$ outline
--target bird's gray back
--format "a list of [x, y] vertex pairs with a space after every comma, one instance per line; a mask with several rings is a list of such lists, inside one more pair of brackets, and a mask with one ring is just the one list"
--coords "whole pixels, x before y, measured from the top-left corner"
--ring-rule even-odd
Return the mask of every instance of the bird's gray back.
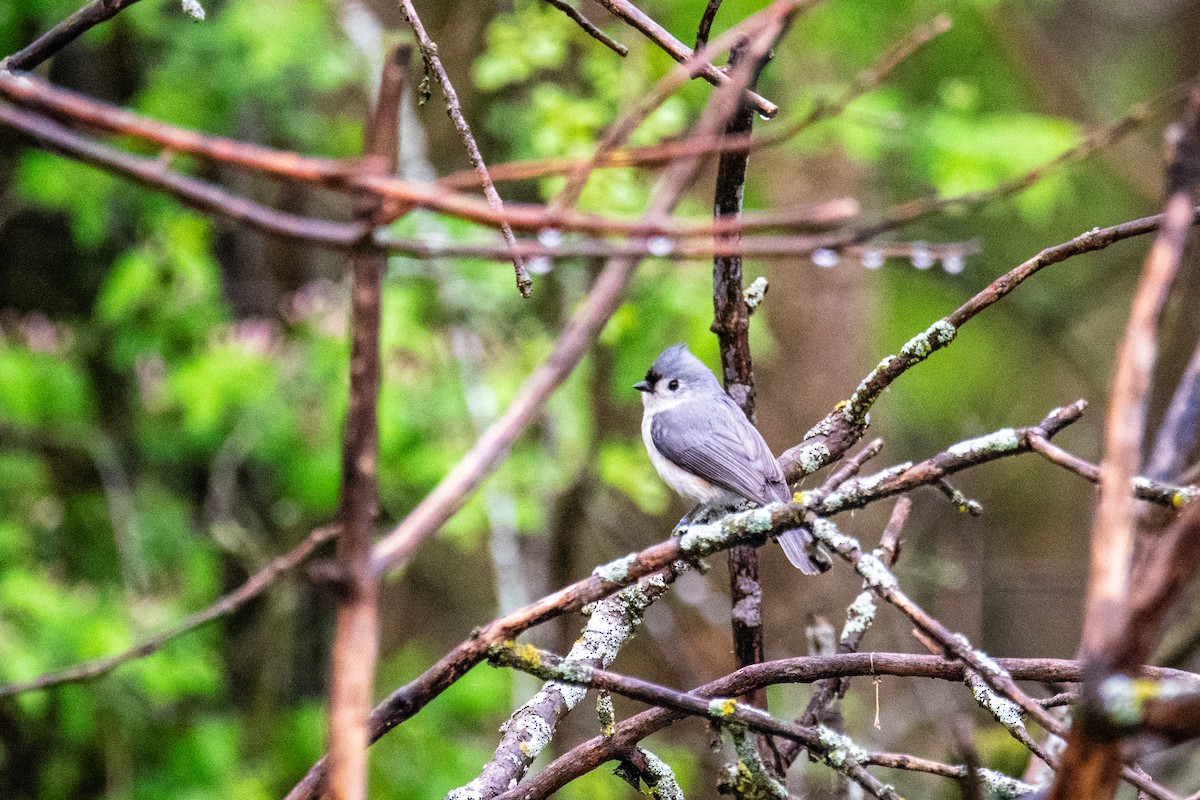
[[791, 499], [780, 467], [762, 437], [734, 402], [718, 388], [711, 396], [691, 399], [674, 407], [656, 413], [651, 424], [651, 438], [655, 447], [668, 459], [683, 468], [748, 500], [760, 504]]

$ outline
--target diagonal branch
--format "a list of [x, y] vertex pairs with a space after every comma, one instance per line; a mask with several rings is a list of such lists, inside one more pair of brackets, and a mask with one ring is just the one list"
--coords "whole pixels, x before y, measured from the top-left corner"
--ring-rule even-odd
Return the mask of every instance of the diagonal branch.
[[[413, 5], [412, 0], [398, 0], [401, 12], [414, 31], [423, 55], [426, 67], [434, 73], [439, 83], [446, 102], [447, 111], [461, 139], [476, 172], [488, 203], [498, 213], [503, 213], [503, 203], [495, 187], [471, 129], [463, 114], [456, 91], [438, 55], [437, 46], [428, 35]], [[525, 267], [524, 259], [514, 251], [512, 257], [518, 290], [523, 297], [529, 297], [532, 289], [532, 281]], [[515, 247], [515, 238], [509, 223], [505, 222], [499, 226], [503, 236], [510, 249]]]
[[579, 26], [582, 30], [620, 56], [624, 57], [628, 55], [628, 47], [614, 40], [602, 31], [589, 19], [566, 0], [544, 0], [550, 5], [560, 10]]
[[[562, 718], [583, 699], [584, 691], [577, 685], [549, 675], [545, 686], [509, 718], [501, 728], [503, 736], [494, 754], [475, 779], [448, 794], [448, 800], [477, 800], [494, 797], [524, 777], [528, 769], [548, 745]], [[666, 591], [687, 565], [677, 562], [644, 578], [637, 583], [595, 604], [583, 632], [561, 664], [567, 670], [605, 668], [615, 659], [619, 650], [641, 624], [647, 608]]]

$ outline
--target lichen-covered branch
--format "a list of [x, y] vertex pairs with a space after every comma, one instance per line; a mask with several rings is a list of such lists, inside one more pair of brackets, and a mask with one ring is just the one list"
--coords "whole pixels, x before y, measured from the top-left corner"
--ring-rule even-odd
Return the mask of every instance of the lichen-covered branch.
[[[582, 700], [586, 687], [552, 679], [508, 719], [502, 729], [503, 736], [493, 755], [477, 777], [466, 785], [449, 793], [448, 800], [480, 800], [496, 796], [524, 777], [527, 770], [549, 744], [560, 720]], [[586, 666], [604, 668], [611, 664], [619, 650], [641, 624], [645, 610], [664, 593], [686, 564], [677, 562], [598, 602], [591, 607], [588, 623], [562, 663], [563, 670]]]
[[[690, 714], [729, 717], [751, 729], [764, 718], [763, 712], [732, 700], [757, 687], [786, 683], [812, 683], [821, 680], [855, 676], [892, 675], [961, 682], [967, 669], [961, 661], [937, 656], [876, 652], [782, 659], [749, 666], [683, 694], [695, 696], [681, 700], [687, 709], [665, 707], [680, 693], [635, 678], [601, 670], [572, 671], [572, 679], [659, 706], [619, 723], [612, 731], [571, 749], [524, 783], [499, 797], [504, 800], [545, 798], [570, 781], [633, 747], [642, 739]], [[1080, 682], [1084, 676], [1080, 662], [1057, 659], [1014, 659], [996, 659], [996, 663], [1018, 680], [1042, 682]], [[513, 648], [502, 646], [494, 651], [505, 658], [537, 670], [540, 677], [554, 678], [554, 664], [562, 662], [554, 656], [518, 645]], [[1200, 687], [1200, 675], [1144, 666], [1138, 674], [1146, 678], [1177, 679]], [[796, 732], [791, 723], [774, 721], [785, 727], [773, 729], [780, 737]], [[801, 726], [815, 732], [815, 726]]]

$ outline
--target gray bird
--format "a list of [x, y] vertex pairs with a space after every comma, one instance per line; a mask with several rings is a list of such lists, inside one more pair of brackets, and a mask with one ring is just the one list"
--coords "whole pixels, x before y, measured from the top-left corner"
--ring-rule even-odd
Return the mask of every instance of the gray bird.
[[[780, 467], [762, 437], [731, 398], [725, 393], [714, 374], [681, 343], [665, 349], [646, 374], [646, 378], [633, 386], [641, 393], [644, 409], [642, 436], [652, 463], [663, 480], [682, 497], [708, 507], [731, 507], [748, 500], [759, 505], [790, 501], [792, 496]], [[790, 562], [807, 575], [817, 574], [828, 568], [828, 554], [813, 548], [809, 532], [794, 529], [777, 537]]]

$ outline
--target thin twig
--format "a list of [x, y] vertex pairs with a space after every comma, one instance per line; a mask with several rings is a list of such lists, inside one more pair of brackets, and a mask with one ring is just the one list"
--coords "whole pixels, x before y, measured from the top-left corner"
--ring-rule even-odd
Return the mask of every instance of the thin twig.
[[30, 70], [45, 61], [91, 28], [111, 18], [139, 0], [92, 0], [21, 50], [0, 61], [0, 71], [11, 70]]
[[119, 654], [90, 661], [58, 671], [46, 673], [30, 680], [0, 686], [0, 698], [11, 697], [22, 693], [100, 678], [127, 662], [151, 655], [173, 640], [209, 622], [234, 613], [260, 594], [282, 574], [293, 569], [308, 558], [317, 547], [336, 536], [341, 529], [337, 524], [315, 529], [302, 541], [288, 552], [275, 558], [236, 589], [222, 597], [205, 609], [187, 616], [174, 627], [154, 636]]
[[[694, 52], [673, 36], [660, 25], [627, 0], [595, 0], [601, 5], [652, 41], [679, 63], [684, 63], [693, 57]], [[778, 106], [746, 88], [747, 98], [764, 118], [773, 118], [778, 112]], [[698, 74], [716, 87], [729, 82], [728, 74], [707, 62]]]
[[[701, 72], [711, 57], [732, 47], [736, 42], [757, 34], [765, 27], [776, 24], [802, 2], [815, 2], [815, 0], [776, 0], [768, 8], [746, 18], [703, 50], [684, 59], [655, 85], [653, 89], [613, 122], [604, 132], [589, 159], [577, 162], [568, 175], [565, 185], [547, 207], [550, 214], [560, 214], [574, 206], [581, 195], [589, 177], [609, 152], [622, 145], [641, 123], [681, 85]], [[722, 73], [727, 84], [730, 79]], [[692, 139], [698, 138], [693, 131]]]
[[614, 40], [602, 31], [584, 15], [565, 0], [544, 0], [550, 5], [560, 10], [579, 26], [582, 30], [620, 56], [624, 57], [628, 55], [628, 47]]
[[[471, 129], [462, 112], [456, 91], [438, 55], [437, 46], [428, 35], [413, 5], [411, 0], [397, 0], [402, 14], [413, 29], [422, 52], [427, 68], [435, 74], [445, 99], [448, 113], [475, 169], [489, 205], [498, 213], [503, 213], [503, 202], [495, 187]], [[525, 267], [524, 259], [513, 249], [512, 257], [518, 290], [523, 297], [529, 297], [532, 289], [532, 281]], [[506, 243], [510, 248], [515, 248], [515, 235], [506, 221], [499, 226]]]
[[[1168, 508], [1178, 508], [1200, 494], [1200, 489], [1157, 482], [1143, 477], [1137, 477], [1132, 482], [1133, 494], [1137, 499], [1149, 501]], [[1037, 434], [1032, 434], [1029, 438], [1030, 447], [1048, 460], [1076, 474], [1093, 483], [1100, 483], [1100, 467], [1077, 456], [1056, 445]]]

